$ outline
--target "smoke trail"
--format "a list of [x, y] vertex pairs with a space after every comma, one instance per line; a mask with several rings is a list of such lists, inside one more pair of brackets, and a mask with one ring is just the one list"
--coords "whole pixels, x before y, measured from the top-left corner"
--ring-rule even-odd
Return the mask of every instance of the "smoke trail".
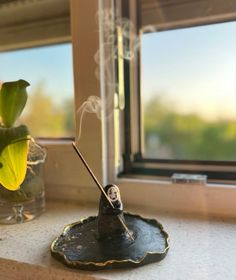
[[82, 130], [82, 124], [83, 118], [85, 113], [92, 113], [96, 115], [98, 119], [101, 119], [101, 99], [97, 96], [89, 96], [89, 98], [84, 102], [83, 103], [77, 111], [76, 116], [77, 114], [77, 119], [79, 119], [79, 123], [77, 141], [81, 140], [80, 139]]
[[[138, 35], [135, 31], [134, 25], [129, 19], [125, 18], [119, 18], [115, 19], [114, 12], [110, 9], [106, 9], [98, 12], [96, 16], [96, 21], [102, 20], [103, 30], [103, 37], [104, 39], [100, 46], [101, 49], [109, 49], [109, 54], [106, 53], [105, 57], [103, 61], [104, 76], [107, 90], [110, 94], [103, 102], [103, 109], [101, 100], [98, 96], [92, 95], [81, 105], [76, 114], [79, 120], [79, 124], [78, 131], [77, 142], [81, 138], [83, 118], [85, 113], [94, 113], [98, 119], [101, 119], [101, 110], [104, 110], [104, 114], [106, 119], [110, 117], [114, 109], [114, 97], [118, 90], [118, 83], [114, 79], [113, 74], [110, 67], [113, 63], [114, 59], [120, 58], [130, 61], [136, 59], [137, 50], [139, 50], [140, 44], [140, 39]], [[97, 66], [94, 74], [97, 79], [100, 80], [100, 49], [94, 54], [94, 61], [96, 62]], [[118, 28], [121, 32], [122, 47], [123, 49], [122, 53], [119, 53], [117, 38], [117, 32]], [[149, 26], [146, 27], [152, 31], [153, 27]]]

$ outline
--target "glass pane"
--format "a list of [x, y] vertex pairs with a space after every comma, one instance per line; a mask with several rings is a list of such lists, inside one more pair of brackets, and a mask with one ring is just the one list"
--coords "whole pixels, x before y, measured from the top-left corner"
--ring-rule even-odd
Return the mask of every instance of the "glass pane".
[[72, 47], [70, 43], [64, 44], [28, 49], [0, 53], [0, 82], [24, 79], [31, 84], [28, 88], [28, 100], [24, 112], [18, 122], [28, 124], [31, 135], [35, 137], [64, 137], [73, 136], [75, 128], [74, 121], [73, 83], [72, 62]]
[[221, 160], [225, 161], [236, 160], [236, 21], [223, 23], [144, 34], [141, 43], [141, 87], [143, 110], [144, 156], [148, 158], [190, 160]]

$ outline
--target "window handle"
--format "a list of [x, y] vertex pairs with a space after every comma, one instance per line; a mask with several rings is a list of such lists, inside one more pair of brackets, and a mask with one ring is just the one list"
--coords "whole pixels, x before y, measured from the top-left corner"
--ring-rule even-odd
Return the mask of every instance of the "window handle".
[[178, 173], [174, 173], [171, 178], [172, 183], [185, 184], [193, 184], [202, 185], [206, 185], [207, 181], [207, 177], [206, 175], [196, 174], [188, 174]]

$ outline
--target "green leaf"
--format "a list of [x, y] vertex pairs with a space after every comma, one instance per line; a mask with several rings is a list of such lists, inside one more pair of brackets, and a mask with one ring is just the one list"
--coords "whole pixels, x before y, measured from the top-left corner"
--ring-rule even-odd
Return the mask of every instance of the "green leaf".
[[0, 184], [7, 189], [13, 191], [19, 189], [19, 188], [23, 181], [25, 177], [27, 169], [27, 160], [28, 144], [29, 140], [25, 139], [24, 140], [17, 142], [16, 142], [5, 147], [0, 156]]
[[0, 116], [1, 114], [3, 124], [7, 127], [11, 127], [20, 115], [25, 106], [27, 100], [27, 96], [26, 87], [30, 85], [27, 81], [23, 80], [17, 80], [19, 81], [7, 82], [2, 84], [2, 87], [0, 91]]
[[0, 156], [2, 151], [7, 145], [8, 145], [14, 142], [16, 142], [20, 140], [20, 139], [29, 138], [29, 132], [27, 126], [23, 125], [19, 125], [21, 126], [9, 128], [1, 127], [0, 128]]
[[27, 158], [29, 137], [29, 133], [27, 127], [22, 125], [18, 127], [6, 128], [0, 128], [0, 184], [9, 190], [16, 190], [19, 188], [25, 177], [27, 168]]

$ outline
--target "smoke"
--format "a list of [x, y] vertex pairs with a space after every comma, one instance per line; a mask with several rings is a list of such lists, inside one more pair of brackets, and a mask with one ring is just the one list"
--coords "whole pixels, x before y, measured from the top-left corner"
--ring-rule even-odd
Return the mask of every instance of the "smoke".
[[81, 137], [82, 130], [82, 126], [83, 118], [85, 113], [91, 113], [96, 115], [98, 119], [101, 119], [101, 99], [97, 96], [89, 96], [89, 98], [84, 102], [83, 103], [77, 111], [76, 113], [77, 117], [78, 120], [79, 118], [79, 123], [77, 140], [78, 142]]
[[[95, 77], [100, 81], [100, 69], [103, 69], [106, 91], [110, 94], [106, 94], [106, 100], [101, 101], [100, 97], [93, 95], [88, 98], [80, 107], [77, 111], [76, 114], [79, 120], [77, 141], [80, 140], [82, 132], [82, 125], [85, 113], [94, 113], [101, 121], [101, 113], [103, 109], [105, 118], [108, 119], [112, 114], [114, 109], [114, 101], [115, 95], [119, 90], [119, 86], [115, 79], [111, 68], [114, 67], [114, 59], [121, 59], [130, 61], [137, 59], [137, 52], [140, 46], [140, 39], [135, 30], [133, 23], [127, 18], [115, 18], [114, 12], [110, 9], [105, 9], [97, 13], [96, 18], [97, 23], [102, 20], [102, 29], [103, 42], [100, 42], [100, 47], [93, 57], [97, 65], [95, 72]], [[100, 58], [101, 50], [105, 52], [102, 63]]]
[[[137, 33], [136, 35], [134, 24], [127, 18], [115, 18], [114, 12], [110, 9], [106, 9], [98, 13], [97, 18], [100, 18], [102, 20], [103, 30], [103, 34], [104, 38], [103, 47], [107, 47], [110, 46], [112, 51], [111, 51], [109, 56], [107, 56], [104, 62], [105, 63], [111, 59], [118, 58], [118, 56], [126, 60], [131, 60], [136, 58], [137, 51], [140, 46], [140, 39]], [[120, 39], [123, 43], [123, 52], [119, 53], [117, 40]]]

